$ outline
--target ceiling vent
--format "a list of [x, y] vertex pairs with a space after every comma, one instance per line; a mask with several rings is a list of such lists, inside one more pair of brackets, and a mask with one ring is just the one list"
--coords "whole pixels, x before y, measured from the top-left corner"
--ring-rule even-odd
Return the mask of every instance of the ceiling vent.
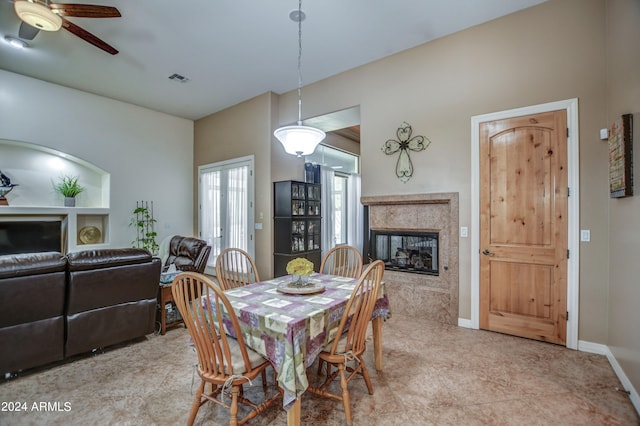
[[186, 77], [176, 73], [175, 73], [168, 77], [171, 80], [178, 82], [185, 83], [189, 81], [190, 79]]

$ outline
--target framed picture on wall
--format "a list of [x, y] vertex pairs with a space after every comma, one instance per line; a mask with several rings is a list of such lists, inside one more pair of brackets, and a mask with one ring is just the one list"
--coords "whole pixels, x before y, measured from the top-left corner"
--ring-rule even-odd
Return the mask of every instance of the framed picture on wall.
[[618, 118], [611, 126], [609, 130], [609, 172], [610, 198], [620, 198], [633, 195], [633, 136], [632, 132], [633, 120], [632, 114], [625, 114]]

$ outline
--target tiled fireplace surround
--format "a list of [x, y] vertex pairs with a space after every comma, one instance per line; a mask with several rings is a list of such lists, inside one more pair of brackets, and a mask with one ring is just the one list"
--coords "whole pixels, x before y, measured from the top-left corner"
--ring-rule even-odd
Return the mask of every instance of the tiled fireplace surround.
[[394, 230], [420, 232], [439, 232], [439, 276], [434, 276], [386, 270], [384, 277], [385, 285], [389, 293], [392, 314], [396, 312], [406, 315], [457, 325], [458, 321], [459, 259], [459, 208], [458, 193], [434, 193], [430, 194], [417, 194], [361, 197], [362, 204], [369, 207], [369, 230]]

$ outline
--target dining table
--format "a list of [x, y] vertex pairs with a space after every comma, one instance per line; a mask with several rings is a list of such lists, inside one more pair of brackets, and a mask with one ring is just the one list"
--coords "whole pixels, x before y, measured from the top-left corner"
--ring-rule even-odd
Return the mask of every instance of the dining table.
[[[225, 293], [239, 321], [242, 334], [246, 345], [270, 361], [277, 373], [278, 386], [283, 390], [283, 406], [287, 413], [287, 425], [299, 425], [301, 413], [301, 397], [309, 385], [306, 369], [313, 364], [319, 354], [327, 344], [333, 341], [345, 308], [358, 279], [324, 274], [314, 273], [308, 277], [308, 285], [300, 289], [292, 285], [292, 276], [288, 275], [228, 290]], [[375, 365], [376, 370], [382, 371], [382, 321], [390, 317], [389, 300], [382, 282], [372, 316], [372, 331]]]

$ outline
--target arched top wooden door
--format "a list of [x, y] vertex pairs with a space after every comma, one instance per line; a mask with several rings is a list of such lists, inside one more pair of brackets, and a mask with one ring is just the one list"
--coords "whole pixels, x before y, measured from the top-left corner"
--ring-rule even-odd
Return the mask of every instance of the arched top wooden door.
[[561, 110], [481, 123], [480, 131], [480, 328], [561, 344], [566, 343], [567, 269], [567, 130], [565, 110]]

